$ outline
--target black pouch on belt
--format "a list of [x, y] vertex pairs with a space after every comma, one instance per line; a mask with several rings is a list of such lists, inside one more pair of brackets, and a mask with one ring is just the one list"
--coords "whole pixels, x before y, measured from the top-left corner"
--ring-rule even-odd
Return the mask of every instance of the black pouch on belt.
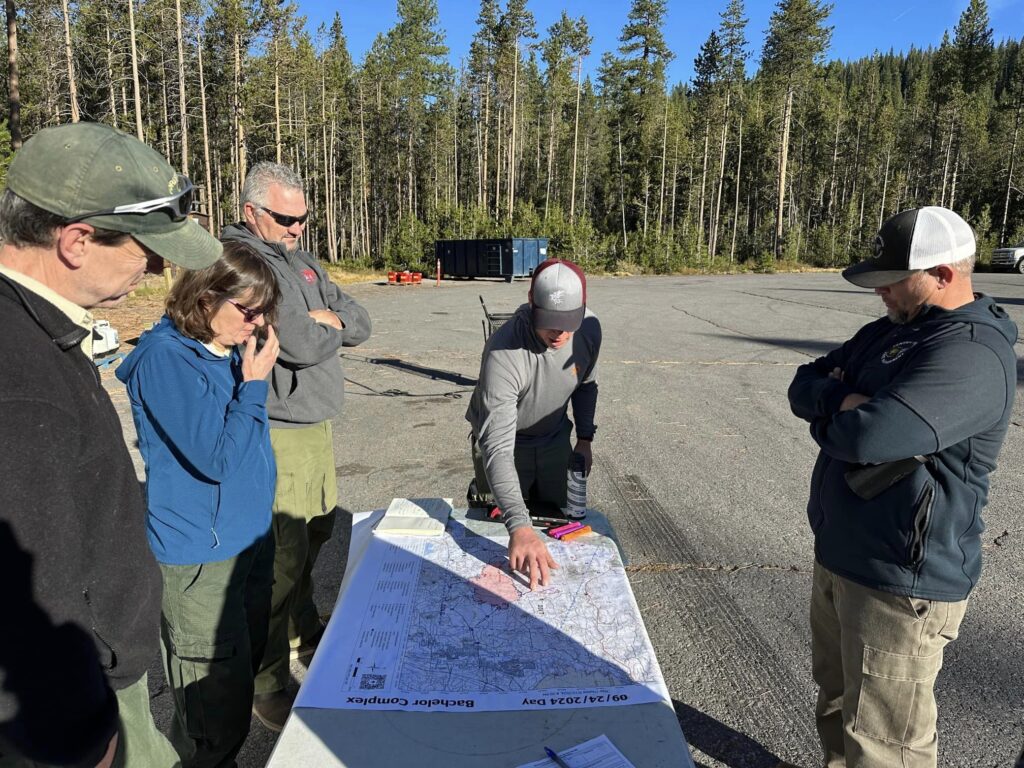
[[862, 466], [845, 472], [844, 477], [849, 488], [859, 497], [866, 500], [872, 499], [904, 478], [930, 459], [925, 456], [914, 456], [909, 458], [891, 461], [876, 465]]

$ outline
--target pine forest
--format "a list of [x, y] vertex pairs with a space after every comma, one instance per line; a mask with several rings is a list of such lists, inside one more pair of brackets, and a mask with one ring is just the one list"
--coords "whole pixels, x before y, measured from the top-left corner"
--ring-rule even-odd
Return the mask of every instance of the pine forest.
[[[295, 167], [304, 178], [311, 216], [306, 245], [322, 259], [364, 267], [433, 266], [434, 239], [549, 236], [552, 253], [576, 260], [587, 269], [663, 273], [685, 270], [775, 269], [780, 262], [837, 268], [863, 257], [882, 219], [904, 208], [931, 203], [956, 209], [976, 228], [982, 263], [995, 246], [1024, 240], [1024, 39], [994, 40], [985, 0], [965, 0], [963, 14], [937, 48], [881, 53], [850, 62], [830, 59], [832, 6], [822, 0], [778, 0], [763, 40], [751, 40], [743, 0], [721, 0], [720, 21], [697, 51], [674, 51], [664, 32], [667, 0], [632, 0], [616, 49], [604, 52], [594, 73], [583, 70], [593, 44], [586, 18], [564, 14], [549, 29], [538, 28], [527, 0], [466, 0], [467, 12], [477, 16], [470, 49], [450, 52], [434, 0], [398, 0], [396, 25], [378, 35], [361, 62], [349, 54], [342, 15], [310, 32], [298, 4], [284, 0], [6, 0], [8, 106], [0, 127], [0, 177], [19, 143], [43, 127], [77, 120], [102, 121], [138, 136], [161, 151], [200, 187], [200, 207], [216, 228], [238, 219], [241, 181], [254, 162], [272, 159]], [[665, 65], [681, 55], [694, 59], [694, 77], [687, 83], [668, 83]]]

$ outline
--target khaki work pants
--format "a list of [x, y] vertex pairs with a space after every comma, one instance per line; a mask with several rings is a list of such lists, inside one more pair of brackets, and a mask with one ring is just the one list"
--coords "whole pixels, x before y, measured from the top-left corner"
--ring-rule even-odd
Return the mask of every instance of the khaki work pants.
[[862, 586], [835, 574], [815, 562], [810, 614], [813, 676], [819, 688], [815, 718], [827, 768], [935, 768], [937, 751], [937, 713], [934, 695], [934, 682], [942, 664], [944, 646], [955, 639], [968, 602], [945, 602], [894, 595]]
[[337, 501], [337, 487], [331, 422], [326, 421], [306, 428], [271, 428], [270, 436], [277, 466], [277, 479], [272, 524], [275, 540], [274, 579], [267, 646], [255, 683], [255, 693], [262, 694], [284, 690], [289, 680], [290, 648], [310, 639], [319, 631], [321, 621], [313, 599], [312, 571], [322, 546], [332, 535]]

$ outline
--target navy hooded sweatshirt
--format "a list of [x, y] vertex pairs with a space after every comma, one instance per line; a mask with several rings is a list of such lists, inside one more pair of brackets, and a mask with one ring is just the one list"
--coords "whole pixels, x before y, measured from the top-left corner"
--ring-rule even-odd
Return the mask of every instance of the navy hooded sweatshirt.
[[269, 387], [265, 381], [243, 381], [238, 349], [227, 358], [216, 355], [199, 342], [183, 335], [166, 315], [153, 329], [143, 334], [136, 349], [119, 365], [115, 376], [126, 384], [146, 472], [147, 530], [150, 545], [158, 561], [170, 565], [191, 565], [225, 560], [240, 553], [268, 532], [276, 480], [276, 466], [271, 448], [266, 402]]
[[[828, 570], [866, 586], [891, 593], [941, 601], [965, 600], [980, 577], [982, 513], [987, 501], [989, 479], [1006, 433], [1016, 388], [1016, 326], [992, 299], [978, 294], [974, 302], [952, 310], [926, 305], [911, 322], [899, 325], [884, 317], [861, 328], [853, 338], [823, 357], [800, 367], [788, 391], [793, 414], [809, 422], [811, 434], [821, 449], [813, 471], [807, 513], [815, 539], [815, 558]], [[845, 474], [866, 465], [876, 465], [923, 455], [927, 460], [868, 500], [852, 491]], [[850, 393], [866, 394], [871, 401], [841, 413], [841, 402]], [[842, 381], [828, 377], [837, 366], [845, 373]]]

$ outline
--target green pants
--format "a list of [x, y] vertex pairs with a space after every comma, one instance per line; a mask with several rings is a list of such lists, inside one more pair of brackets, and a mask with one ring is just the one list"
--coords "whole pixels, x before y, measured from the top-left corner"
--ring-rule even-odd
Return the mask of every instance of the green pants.
[[337, 501], [337, 488], [331, 423], [327, 421], [310, 427], [295, 429], [274, 428], [269, 431], [278, 469], [272, 525], [275, 540], [274, 579], [267, 647], [256, 679], [255, 690], [259, 694], [283, 690], [289, 681], [290, 648], [303, 640], [310, 640], [319, 630], [321, 621], [313, 599], [312, 571], [322, 546], [332, 535]]
[[[517, 444], [514, 450], [514, 461], [523, 498], [531, 512], [550, 512], [551, 508], [564, 509], [567, 505], [567, 471], [570, 457], [572, 453], [570, 439], [572, 427], [567, 423], [563, 429], [551, 442], [539, 447], [524, 447]], [[477, 494], [493, 502], [490, 486], [485, 474], [483, 456], [476, 439], [471, 434], [472, 454], [477, 490]]]
[[[137, 682], [115, 692], [119, 707], [118, 743], [113, 762], [113, 768], [178, 768], [181, 764], [177, 755], [169, 742], [157, 729], [151, 713], [148, 686], [148, 675], [144, 674]], [[18, 758], [0, 756], [0, 768], [45, 768], [44, 764]], [[53, 738], [60, 738], [60, 733], [55, 733]]]
[[935, 768], [937, 752], [937, 714], [933, 685], [942, 664], [943, 648], [956, 638], [968, 601], [944, 602], [900, 596], [871, 589], [836, 575], [815, 562], [810, 616], [813, 676], [819, 687], [816, 722], [827, 768]]
[[269, 532], [234, 558], [197, 565], [160, 565], [164, 581], [161, 640], [165, 670], [174, 701], [174, 715], [169, 736], [185, 768], [212, 768], [232, 765], [249, 732], [255, 675], [266, 646], [273, 572], [274, 540]]

